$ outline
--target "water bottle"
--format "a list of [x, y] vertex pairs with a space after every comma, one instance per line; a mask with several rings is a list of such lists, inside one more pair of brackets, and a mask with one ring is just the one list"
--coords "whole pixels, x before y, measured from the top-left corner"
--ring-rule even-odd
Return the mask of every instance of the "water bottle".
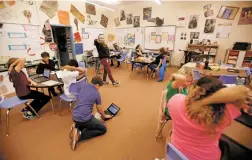
[[220, 59], [218, 62], [219, 67], [220, 65], [221, 67], [222, 62]]

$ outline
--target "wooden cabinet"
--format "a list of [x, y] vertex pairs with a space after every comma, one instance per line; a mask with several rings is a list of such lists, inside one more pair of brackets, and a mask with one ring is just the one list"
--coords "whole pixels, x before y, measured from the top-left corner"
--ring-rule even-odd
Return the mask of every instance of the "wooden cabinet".
[[245, 51], [239, 50], [232, 50], [228, 49], [227, 52], [226, 56], [225, 57], [225, 63], [230, 64], [231, 64], [236, 67], [248, 67], [252, 68], [252, 50]]

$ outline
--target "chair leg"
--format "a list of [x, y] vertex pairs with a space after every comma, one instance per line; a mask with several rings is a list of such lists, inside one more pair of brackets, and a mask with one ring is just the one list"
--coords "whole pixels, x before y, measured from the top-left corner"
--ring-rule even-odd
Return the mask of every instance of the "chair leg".
[[72, 113], [72, 102], [70, 102], [70, 110]]
[[50, 101], [52, 108], [53, 113], [55, 114], [55, 112], [53, 102], [51, 97]]
[[62, 108], [62, 99], [60, 99], [60, 109], [59, 116], [61, 116]]
[[29, 107], [36, 115], [38, 117], [39, 117], [40, 120], [42, 118], [33, 108], [30, 104], [26, 103], [24, 104]]
[[9, 134], [9, 115], [10, 109], [8, 109], [6, 113], [6, 136], [10, 135]]

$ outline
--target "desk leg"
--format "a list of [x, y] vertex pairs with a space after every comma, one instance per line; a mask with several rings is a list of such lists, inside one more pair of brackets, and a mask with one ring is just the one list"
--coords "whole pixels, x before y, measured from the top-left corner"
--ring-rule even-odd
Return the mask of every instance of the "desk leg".
[[48, 89], [48, 93], [50, 97], [50, 101], [53, 113], [55, 114], [54, 106], [53, 103], [51, 94], [49, 88]]
[[9, 134], [9, 115], [10, 109], [8, 109], [6, 113], [6, 136], [10, 135]]
[[132, 62], [132, 72], [134, 68], [133, 69], [134, 65], [134, 62]]

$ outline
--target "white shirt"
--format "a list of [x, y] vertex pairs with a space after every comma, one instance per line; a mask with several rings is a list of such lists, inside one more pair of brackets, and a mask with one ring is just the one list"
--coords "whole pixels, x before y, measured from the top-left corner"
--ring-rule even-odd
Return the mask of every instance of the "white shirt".
[[99, 56], [96, 46], [93, 50], [93, 54], [92, 52], [94, 58], [95, 56], [96, 58], [99, 57]]
[[71, 98], [75, 98], [75, 96], [70, 93], [69, 90], [70, 86], [72, 83], [76, 83], [76, 80], [79, 75], [79, 72], [77, 71], [73, 71], [65, 70], [63, 71], [62, 72], [62, 80], [64, 84], [64, 92], [67, 97]]

